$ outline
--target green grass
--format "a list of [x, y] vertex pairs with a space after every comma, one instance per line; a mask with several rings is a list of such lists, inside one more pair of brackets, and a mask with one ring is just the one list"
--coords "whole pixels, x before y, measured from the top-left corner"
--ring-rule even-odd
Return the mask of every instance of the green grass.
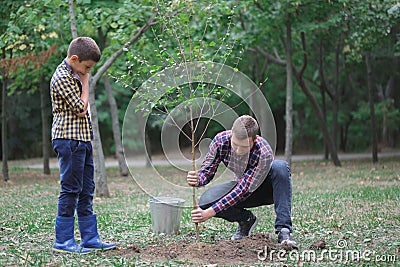
[[[326, 255], [319, 263], [302, 261], [303, 266], [347, 266], [351, 265], [372, 266], [400, 266], [400, 160], [396, 159], [382, 159], [379, 164], [373, 165], [367, 160], [343, 161], [343, 167], [338, 168], [324, 162], [295, 162], [292, 167], [293, 189], [293, 208], [292, 212], [294, 229], [293, 237], [300, 244], [299, 255], [317, 240], [325, 240], [328, 249], [344, 252], [361, 252], [370, 251], [370, 260], [362, 260], [358, 262], [346, 262], [337, 258], [332, 260]], [[75, 266], [146, 266], [139, 257], [107, 252], [74, 257], [67, 255], [56, 256], [51, 253], [50, 249], [54, 240], [54, 223], [59, 187], [57, 171], [53, 170], [50, 176], [43, 175], [40, 170], [30, 170], [23, 167], [10, 169], [10, 182], [0, 184], [0, 266], [58, 266], [62, 265]], [[147, 197], [130, 178], [120, 177], [116, 168], [109, 168], [108, 173], [108, 180], [112, 198], [94, 198], [94, 208], [98, 216], [98, 226], [102, 239], [115, 242], [122, 248], [126, 248], [134, 243], [143, 247], [147, 245], [186, 239], [191, 243], [195, 236], [188, 234], [195, 231], [190, 219], [190, 209], [184, 209], [181, 224], [181, 235], [169, 236], [157, 236], [151, 233], [151, 221]], [[236, 226], [217, 219], [211, 219], [201, 225], [201, 240], [210, 243], [210, 235], [216, 240], [229, 239]], [[260, 219], [256, 231], [273, 234], [273, 228], [275, 216], [273, 206], [252, 209]], [[260, 262], [259, 266], [272, 265], [296, 265], [298, 261], [286, 257], [284, 261]], [[191, 263], [172, 260], [168, 262], [154, 263], [154, 266], [185, 266]], [[172, 168], [164, 167], [163, 174], [175, 177], [182, 172], [174, 172]], [[147, 169], [139, 168], [137, 172], [146, 176]], [[345, 241], [346, 247], [338, 249], [336, 244], [343, 245]], [[79, 235], [76, 231], [76, 237], [79, 242]], [[378, 258], [386, 261], [376, 262]]]

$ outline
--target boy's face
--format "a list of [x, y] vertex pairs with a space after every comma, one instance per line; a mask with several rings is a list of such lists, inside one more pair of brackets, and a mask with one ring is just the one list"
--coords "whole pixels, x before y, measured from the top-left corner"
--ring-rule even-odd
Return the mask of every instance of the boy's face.
[[231, 141], [231, 145], [236, 155], [242, 156], [248, 154], [252, 148], [254, 144], [253, 136], [245, 139], [239, 139], [234, 136], [236, 135], [232, 135]]
[[80, 61], [77, 55], [72, 55], [69, 60], [69, 64], [72, 69], [74, 74], [83, 75], [89, 74], [91, 69], [96, 63], [97, 62], [90, 60], [84, 61]]

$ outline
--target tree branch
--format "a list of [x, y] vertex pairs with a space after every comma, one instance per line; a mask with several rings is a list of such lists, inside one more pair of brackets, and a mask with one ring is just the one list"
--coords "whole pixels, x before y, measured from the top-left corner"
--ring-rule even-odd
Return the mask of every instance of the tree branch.
[[158, 23], [154, 21], [154, 20], [158, 12], [158, 10], [156, 10], [149, 19], [138, 31], [134, 36], [117, 51], [104, 63], [93, 77], [92, 80], [91, 84], [95, 84], [104, 73], [112, 64], [122, 53], [124, 50], [134, 43], [152, 26]]
[[74, 11], [73, 0], [69, 0], [68, 2], [69, 6], [70, 20], [70, 24], [72, 36], [73, 39], [76, 39], [78, 36], [77, 32], [75, 16]]
[[305, 70], [307, 66], [308, 62], [307, 54], [306, 49], [305, 33], [303, 32], [301, 32], [301, 39], [303, 51], [303, 66], [301, 68], [298, 75], [302, 77]]
[[[272, 55], [267, 52], [263, 50], [258, 46], [256, 44], [255, 48], [255, 52], [256, 51], [265, 57], [269, 60], [277, 64], [282, 66], [286, 66], [286, 61], [281, 59], [282, 58], [272, 56]], [[276, 51], [276, 50], [277, 49], [273, 50]]]
[[264, 9], [257, 0], [255, 0], [253, 1], [256, 7], [262, 11], [266, 11]]

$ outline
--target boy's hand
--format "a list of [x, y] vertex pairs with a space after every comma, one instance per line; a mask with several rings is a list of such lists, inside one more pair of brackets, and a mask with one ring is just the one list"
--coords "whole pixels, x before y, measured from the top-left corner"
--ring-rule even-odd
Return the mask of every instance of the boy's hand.
[[200, 223], [205, 221], [211, 218], [216, 214], [214, 210], [210, 207], [205, 210], [204, 210], [199, 207], [191, 211], [192, 221], [195, 223]]
[[79, 77], [82, 84], [82, 90], [81, 97], [80, 97], [84, 104], [84, 108], [82, 112], [76, 115], [79, 117], [85, 117], [88, 108], [89, 102], [89, 81], [90, 73], [82, 74], [84, 73], [78, 73]]
[[83, 86], [88, 85], [90, 76], [90, 73], [82, 74], [84, 73], [79, 73], [79, 77]]
[[190, 186], [197, 187], [198, 185], [198, 175], [197, 171], [189, 171], [187, 177], [187, 181]]

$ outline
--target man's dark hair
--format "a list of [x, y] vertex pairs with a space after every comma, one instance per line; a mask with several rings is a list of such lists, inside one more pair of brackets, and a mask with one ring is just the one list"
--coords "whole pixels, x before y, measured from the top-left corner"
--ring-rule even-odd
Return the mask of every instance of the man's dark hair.
[[68, 51], [68, 58], [69, 58], [73, 55], [74, 55], [78, 56], [78, 60], [81, 62], [82, 61], [86, 61], [91, 60], [95, 62], [99, 61], [101, 57], [101, 53], [99, 48], [95, 41], [92, 38], [88, 37], [79, 37], [73, 40], [72, 40], [69, 46]]
[[243, 115], [236, 119], [233, 124], [232, 128], [232, 132], [235, 137], [241, 140], [251, 137], [255, 139], [259, 131], [259, 127], [257, 121], [252, 117], [248, 115]]

